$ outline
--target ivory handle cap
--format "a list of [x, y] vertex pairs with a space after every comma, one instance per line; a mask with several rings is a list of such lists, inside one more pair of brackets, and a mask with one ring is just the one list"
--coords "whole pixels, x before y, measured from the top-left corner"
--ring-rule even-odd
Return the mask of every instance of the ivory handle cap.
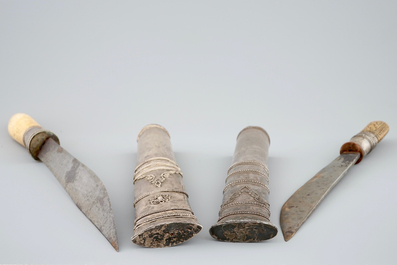
[[32, 118], [26, 114], [19, 113], [12, 116], [9, 122], [8, 126], [8, 130], [11, 137], [20, 144], [25, 147], [35, 160], [40, 161], [38, 155], [42, 147], [48, 138], [52, 138], [55, 142], [59, 144], [59, 139], [55, 134], [50, 131], [45, 130]]
[[23, 141], [24, 134], [29, 128], [34, 127], [41, 127], [35, 120], [28, 115], [26, 114], [21, 113], [17, 113], [12, 116], [9, 121], [8, 126], [8, 131], [11, 137], [20, 144], [25, 147], [24, 140]]

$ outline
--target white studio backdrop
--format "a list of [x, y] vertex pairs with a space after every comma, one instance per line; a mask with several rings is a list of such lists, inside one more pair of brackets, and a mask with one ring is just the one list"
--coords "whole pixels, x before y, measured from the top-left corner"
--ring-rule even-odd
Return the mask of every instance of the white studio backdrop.
[[[392, 1], [163, 1], [0, 1], [0, 86], [2, 93], [0, 108], [1, 135], [0, 150], [0, 264], [237, 264], [394, 264], [397, 257], [394, 241], [397, 235], [394, 228], [397, 220], [396, 135], [397, 31], [396, 2]], [[177, 162], [184, 174], [184, 182], [192, 209], [204, 228], [197, 236], [178, 246], [161, 249], [146, 249], [131, 243], [134, 219], [132, 178], [136, 162], [136, 138], [141, 128], [150, 123], [160, 124], [169, 130]], [[279, 235], [267, 242], [247, 244], [217, 242], [209, 236], [208, 229], [217, 221], [227, 169], [231, 164], [237, 134], [248, 125], [262, 126], [269, 133], [271, 141], [269, 153], [271, 221], [279, 228]], [[9, 117], [20, 112], [29, 114], [45, 128], [58, 134], [62, 146], [96, 173], [104, 183], [111, 198], [118, 234], [120, 253], [115, 252], [107, 241], [77, 208], [46, 166], [33, 160], [23, 147], [10, 138], [6, 129]], [[339, 155], [339, 147], [375, 119], [389, 123], [390, 132], [374, 151], [344, 177], [290, 241], [284, 242], [279, 223], [280, 208], [292, 193]]]

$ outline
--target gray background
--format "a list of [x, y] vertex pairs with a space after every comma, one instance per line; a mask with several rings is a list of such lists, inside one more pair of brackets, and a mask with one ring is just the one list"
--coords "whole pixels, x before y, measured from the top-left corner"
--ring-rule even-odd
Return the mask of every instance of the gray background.
[[[0, 1], [0, 124], [0, 263], [107, 264], [248, 264], [395, 264], [397, 257], [395, 242], [397, 216], [396, 137], [397, 30], [397, 1], [345, 1], [53, 1]], [[278, 227], [281, 207], [291, 194], [337, 156], [341, 145], [375, 119], [386, 121], [392, 129], [381, 144], [358, 165], [352, 168], [291, 240], [285, 244], [281, 232], [268, 242], [247, 244], [216, 242], [207, 231], [217, 220], [227, 170], [231, 163], [237, 133], [247, 125], [256, 125], [265, 128], [272, 139], [269, 153], [271, 221]], [[134, 245], [130, 240], [133, 230], [133, 172], [136, 165], [136, 137], [142, 127], [150, 123], [159, 123], [169, 130], [177, 161], [184, 174], [184, 180], [192, 208], [204, 228], [196, 237], [176, 247], [161, 249], [147, 249]], [[34, 161], [24, 148], [11, 139], [6, 131], [9, 118], [17, 112], [28, 113], [43, 126], [59, 135], [62, 146], [93, 170], [103, 181], [110, 195], [116, 219], [120, 249], [118, 253], [76, 207], [45, 165]]]

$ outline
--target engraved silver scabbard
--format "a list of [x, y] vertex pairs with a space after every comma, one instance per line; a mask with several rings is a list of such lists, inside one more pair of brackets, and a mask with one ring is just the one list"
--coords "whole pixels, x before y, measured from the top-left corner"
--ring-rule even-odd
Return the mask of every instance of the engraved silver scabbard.
[[269, 172], [267, 166], [268, 151], [270, 143], [270, 139], [266, 131], [260, 127], [249, 126], [242, 130], [237, 137], [237, 141], [232, 164], [227, 172], [226, 185], [223, 191], [224, 196], [219, 215], [219, 221], [209, 229], [212, 237], [220, 241], [239, 242], [256, 242], [273, 238], [277, 233], [277, 228], [270, 221], [270, 212], [268, 200], [269, 196]]
[[159, 125], [152, 124], [144, 127], [139, 134], [137, 140], [138, 144], [137, 165], [134, 176], [135, 192], [135, 203], [134, 201], [135, 212], [134, 233], [131, 239], [136, 244], [147, 247], [165, 247], [179, 244], [191, 238], [203, 228], [198, 222], [188, 202], [188, 195], [185, 190], [182, 179], [183, 175], [175, 160], [171, 145], [170, 136], [167, 130]]

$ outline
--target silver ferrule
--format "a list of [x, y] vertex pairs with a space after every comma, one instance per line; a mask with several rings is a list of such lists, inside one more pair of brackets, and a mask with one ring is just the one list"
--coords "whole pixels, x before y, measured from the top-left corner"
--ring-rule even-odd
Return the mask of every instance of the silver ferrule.
[[34, 126], [32, 127], [31, 127], [25, 131], [23, 138], [25, 148], [29, 151], [29, 149], [31, 145], [32, 139], [38, 134], [45, 131], [42, 127], [38, 126]]
[[58, 138], [53, 132], [46, 130], [39, 126], [32, 126], [26, 130], [23, 136], [23, 138], [24, 146], [35, 160], [40, 161], [39, 157], [38, 159], [38, 154], [41, 149], [41, 148], [45, 142], [48, 138], [52, 138], [55, 142], [59, 144], [59, 140]]
[[376, 146], [378, 143], [378, 139], [373, 133], [366, 131], [362, 131], [351, 138], [350, 142], [352, 142], [358, 144], [361, 148], [363, 152], [363, 156], [365, 156], [371, 152]]

